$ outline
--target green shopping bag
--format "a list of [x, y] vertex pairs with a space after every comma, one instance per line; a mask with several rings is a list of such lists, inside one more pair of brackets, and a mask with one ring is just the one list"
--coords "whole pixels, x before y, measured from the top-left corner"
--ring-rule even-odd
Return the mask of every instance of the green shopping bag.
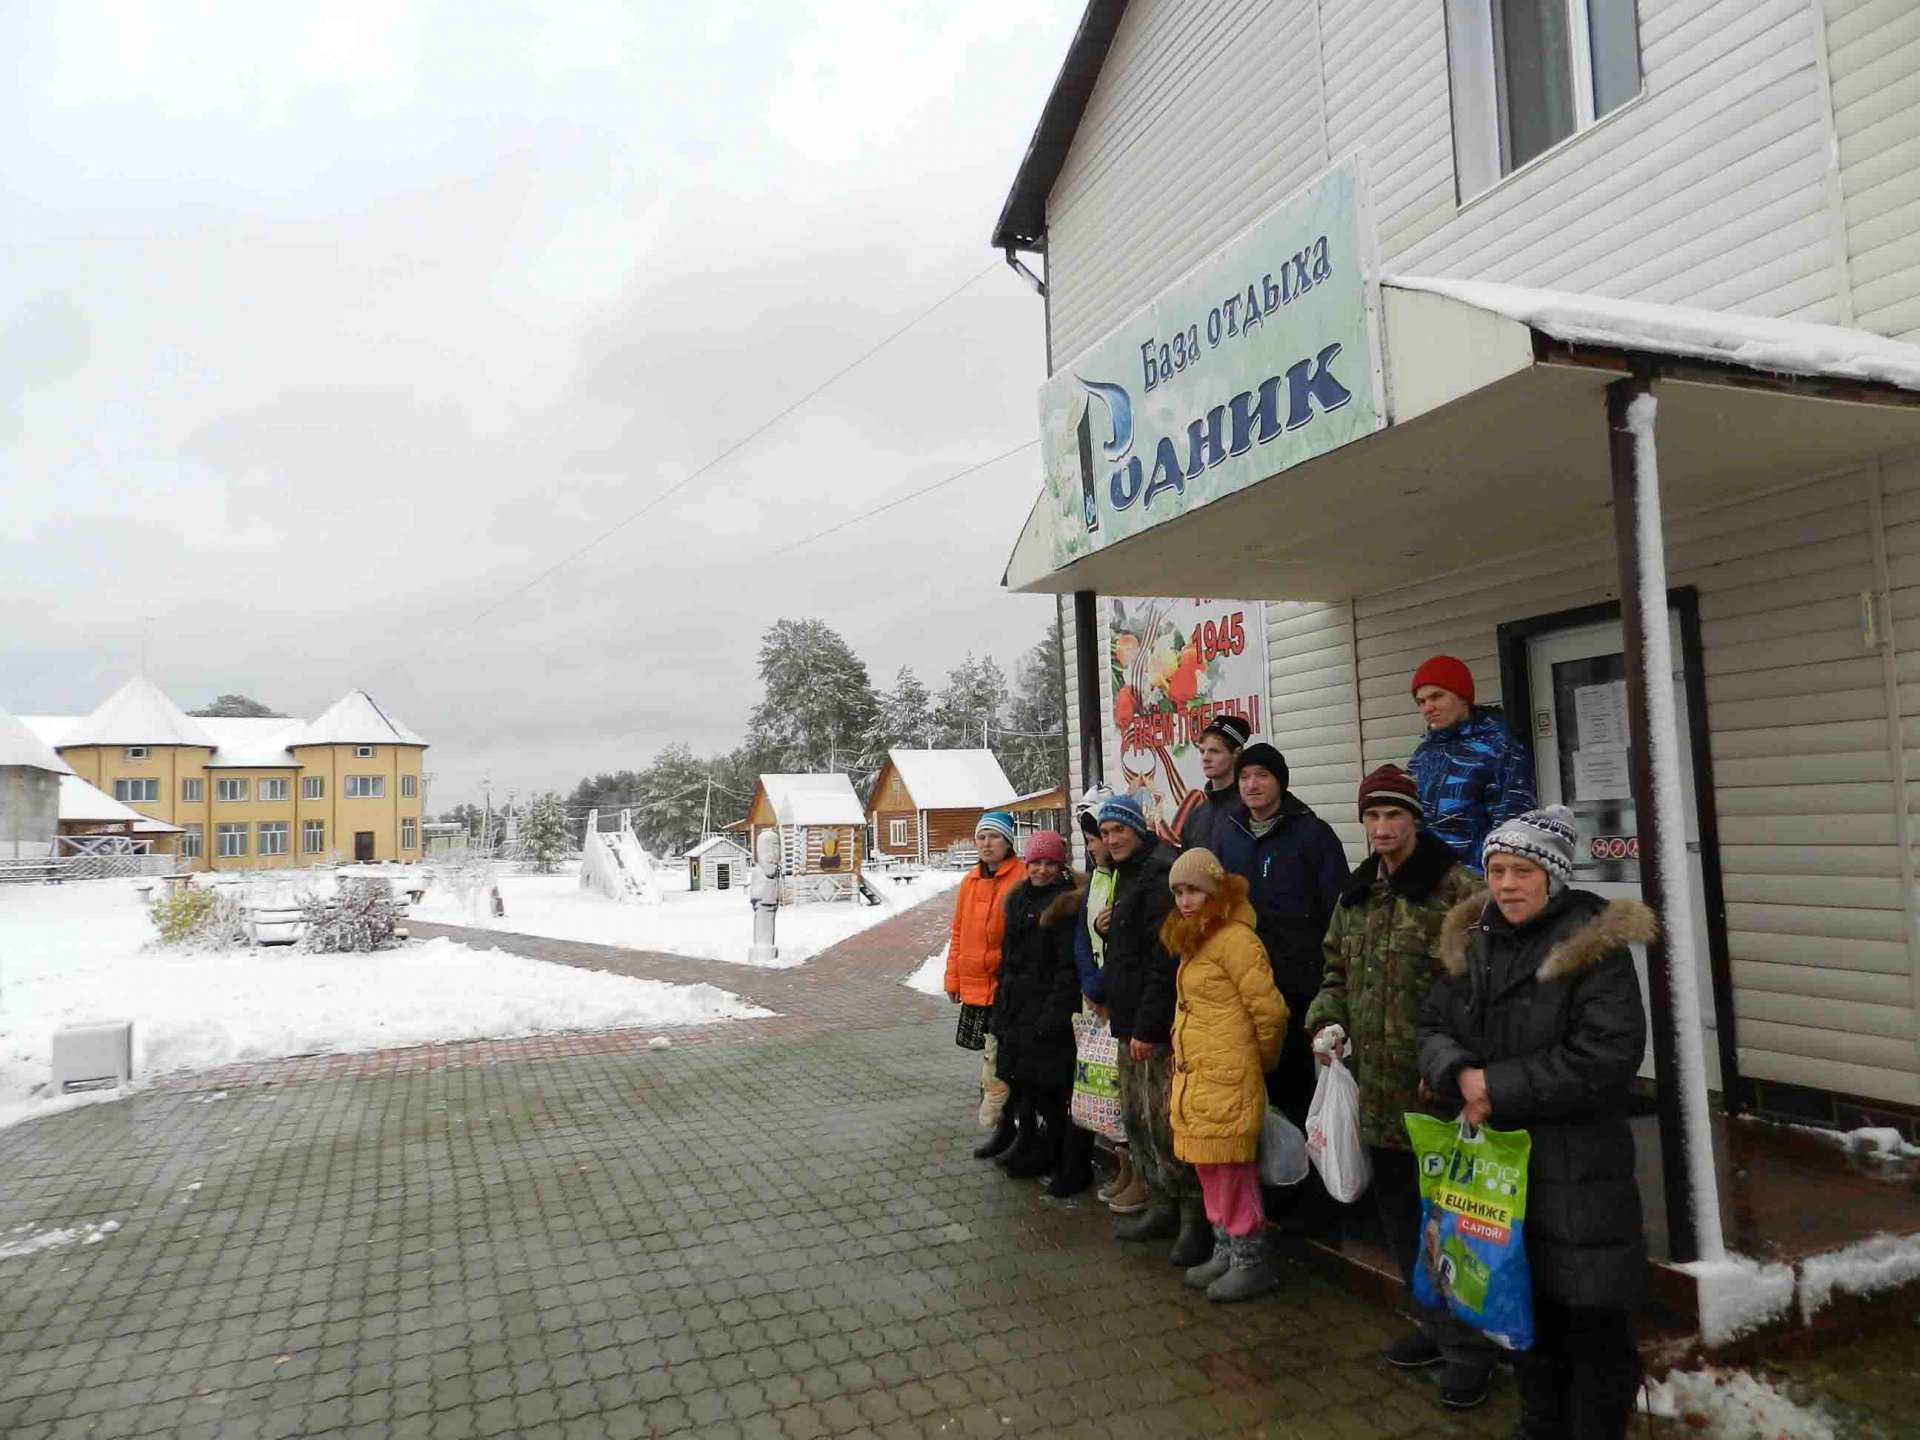
[[1524, 1131], [1504, 1132], [1409, 1112], [1403, 1118], [1416, 1157], [1422, 1200], [1419, 1260], [1414, 1273], [1414, 1298], [1424, 1307], [1447, 1310], [1508, 1350], [1530, 1350], [1534, 1338], [1532, 1290], [1524, 1239], [1530, 1135]]

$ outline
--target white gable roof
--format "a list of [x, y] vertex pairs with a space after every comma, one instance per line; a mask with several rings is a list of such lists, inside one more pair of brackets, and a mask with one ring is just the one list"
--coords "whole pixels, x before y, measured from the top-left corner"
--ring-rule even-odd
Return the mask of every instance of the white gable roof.
[[848, 777], [843, 774], [768, 774], [758, 777], [779, 823], [787, 825], [864, 825], [865, 815]]
[[889, 758], [905, 785], [917, 809], [990, 809], [1010, 802], [1015, 794], [997, 759], [990, 750], [918, 750], [898, 749], [889, 751]]
[[744, 846], [727, 836], [713, 836], [706, 839], [692, 849], [686, 852], [683, 858], [702, 858], [720, 851], [729, 851], [734, 853], [729, 858], [738, 858], [744, 860], [751, 858]]
[[0, 767], [33, 768], [57, 774], [71, 774], [71, 770], [53, 751], [46, 741], [20, 720], [0, 709]]
[[185, 745], [213, 748], [214, 742], [196, 720], [188, 716], [156, 686], [143, 676], [135, 675], [90, 715], [76, 723], [58, 742], [65, 746]]
[[303, 734], [288, 743], [295, 745], [328, 745], [345, 744], [362, 745], [399, 744], [425, 747], [426, 742], [404, 725], [386, 714], [363, 690], [353, 690], [307, 726]]

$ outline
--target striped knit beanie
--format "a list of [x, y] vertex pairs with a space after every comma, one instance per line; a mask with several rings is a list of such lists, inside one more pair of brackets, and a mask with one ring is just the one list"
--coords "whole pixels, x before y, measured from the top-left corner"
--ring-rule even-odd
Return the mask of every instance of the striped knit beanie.
[[997, 811], [985, 812], [976, 826], [975, 834], [992, 833], [1002, 835], [1012, 848], [1017, 842], [1015, 826], [1011, 816], [1005, 812]]
[[1115, 823], [1124, 825], [1136, 831], [1143, 837], [1151, 837], [1152, 830], [1139, 805], [1130, 796], [1116, 795], [1102, 803], [1096, 817], [1101, 824]]
[[1550, 805], [1526, 813], [1504, 823], [1488, 836], [1483, 846], [1483, 861], [1497, 853], [1512, 854], [1542, 867], [1549, 875], [1551, 891], [1555, 893], [1572, 879], [1578, 835], [1576, 817], [1564, 805]]
[[1397, 805], [1409, 811], [1417, 818], [1423, 818], [1424, 811], [1414, 780], [1398, 766], [1386, 763], [1366, 776], [1361, 783], [1358, 794], [1358, 810], [1362, 819], [1370, 807]]

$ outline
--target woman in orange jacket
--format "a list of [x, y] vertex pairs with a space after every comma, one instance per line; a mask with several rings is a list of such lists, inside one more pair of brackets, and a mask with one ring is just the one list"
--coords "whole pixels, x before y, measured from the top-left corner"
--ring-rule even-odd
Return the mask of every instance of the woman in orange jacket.
[[1013, 1138], [1013, 1117], [1005, 1113], [1007, 1088], [995, 1072], [995, 1044], [988, 1030], [1005, 922], [1004, 907], [1008, 892], [1026, 877], [1025, 865], [1014, 855], [1015, 830], [1011, 815], [990, 811], [980, 820], [975, 837], [980, 862], [961, 881], [954, 909], [944, 984], [949, 1000], [961, 1007], [955, 1042], [968, 1050], [985, 1050], [979, 1084], [982, 1094], [978, 1123], [997, 1128], [975, 1153], [983, 1158], [1003, 1151]]

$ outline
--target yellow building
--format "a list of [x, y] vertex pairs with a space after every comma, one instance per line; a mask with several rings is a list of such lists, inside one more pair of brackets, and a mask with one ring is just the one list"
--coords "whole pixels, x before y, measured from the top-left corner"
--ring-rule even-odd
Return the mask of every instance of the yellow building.
[[88, 717], [21, 717], [82, 779], [146, 816], [182, 827], [173, 844], [186, 869], [237, 870], [307, 866], [340, 862], [417, 861], [422, 853], [423, 760], [426, 741], [382, 711], [364, 691], [351, 692], [316, 719], [190, 717], [145, 677], [134, 677]]

